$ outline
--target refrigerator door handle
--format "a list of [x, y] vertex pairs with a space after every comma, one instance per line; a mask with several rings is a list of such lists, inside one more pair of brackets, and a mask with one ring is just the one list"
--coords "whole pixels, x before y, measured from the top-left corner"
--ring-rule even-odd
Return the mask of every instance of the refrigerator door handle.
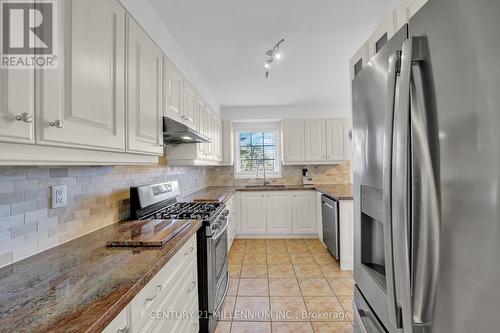
[[422, 38], [414, 38], [414, 55], [419, 57], [413, 59], [411, 69], [411, 130], [412, 146], [411, 151], [412, 169], [412, 210], [411, 214], [413, 229], [413, 280], [412, 297], [413, 323], [420, 325], [428, 325], [432, 323], [439, 267], [440, 237], [440, 201], [438, 185], [438, 177], [439, 145], [436, 114], [432, 109], [433, 102], [431, 98], [432, 94], [429, 88], [433, 86], [425, 76], [425, 62], [419, 59], [426, 53], [426, 40]]
[[392, 168], [394, 118], [395, 110], [396, 86], [400, 66], [401, 56], [401, 51], [396, 51], [389, 59], [387, 108], [385, 116], [384, 144], [383, 153], [383, 194], [384, 216], [384, 253], [386, 268], [386, 280], [388, 301], [389, 319], [394, 327], [401, 328], [401, 309], [398, 304], [394, 268], [393, 243], [393, 233], [391, 208], [392, 206]]
[[400, 76], [397, 85], [398, 94], [399, 94], [396, 104], [396, 108], [398, 112], [394, 114], [394, 121], [392, 161], [392, 182], [391, 186], [392, 198], [391, 213], [393, 224], [393, 230], [394, 238], [393, 242], [394, 268], [395, 279], [397, 284], [398, 296], [401, 303], [402, 311], [402, 320], [405, 333], [413, 333], [411, 298], [410, 244], [409, 211], [410, 205], [409, 186], [410, 122], [410, 95], [411, 63], [413, 44], [413, 39], [409, 38], [403, 44], [401, 56], [401, 63]]
[[421, 37], [413, 37], [404, 42], [401, 60], [401, 78], [399, 84], [399, 96], [397, 106], [398, 113], [395, 117], [394, 143], [396, 147], [393, 159], [393, 196], [397, 203], [393, 204], [392, 213], [398, 223], [394, 223], [394, 234], [398, 244], [395, 248], [396, 273], [402, 303], [405, 332], [414, 332], [415, 328], [431, 324], [433, 317], [439, 262], [439, 239], [440, 219], [439, 198], [437, 184], [437, 169], [434, 164], [437, 160], [438, 139], [434, 132], [437, 124], [427, 107], [428, 103], [425, 92], [422, 57], [425, 51], [425, 40]]

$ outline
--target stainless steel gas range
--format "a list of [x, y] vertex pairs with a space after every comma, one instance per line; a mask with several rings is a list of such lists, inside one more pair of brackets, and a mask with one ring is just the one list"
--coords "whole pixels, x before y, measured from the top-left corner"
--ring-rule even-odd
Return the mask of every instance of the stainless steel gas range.
[[229, 276], [227, 262], [227, 231], [228, 223], [227, 218], [228, 212], [223, 203], [209, 203], [177, 202], [180, 195], [178, 181], [167, 182], [134, 187], [130, 188], [131, 202], [131, 219], [194, 219], [203, 221], [203, 227], [198, 231], [197, 238], [200, 323], [200, 333], [214, 332], [216, 327], [218, 314], [222, 306], [229, 287]]

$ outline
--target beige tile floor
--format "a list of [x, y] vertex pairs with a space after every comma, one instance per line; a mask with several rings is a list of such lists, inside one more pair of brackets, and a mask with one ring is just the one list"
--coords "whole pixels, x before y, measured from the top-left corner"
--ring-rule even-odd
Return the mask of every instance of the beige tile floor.
[[220, 315], [221, 319], [215, 333], [352, 333], [352, 310], [353, 286], [352, 272], [340, 270], [339, 262], [332, 257], [322, 243], [317, 239], [235, 239], [228, 257], [230, 277], [230, 288], [224, 305]]

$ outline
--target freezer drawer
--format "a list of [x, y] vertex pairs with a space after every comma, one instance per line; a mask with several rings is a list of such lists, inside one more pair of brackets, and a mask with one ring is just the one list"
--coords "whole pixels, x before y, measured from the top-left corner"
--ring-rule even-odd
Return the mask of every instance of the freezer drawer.
[[354, 310], [353, 333], [385, 333], [387, 332], [379, 321], [376, 317], [375, 314], [366, 301], [356, 286], [354, 293]]
[[327, 196], [322, 195], [321, 201], [322, 213], [323, 237], [323, 241], [326, 246], [331, 253], [336, 259], [340, 259], [339, 238], [338, 208], [338, 202]]

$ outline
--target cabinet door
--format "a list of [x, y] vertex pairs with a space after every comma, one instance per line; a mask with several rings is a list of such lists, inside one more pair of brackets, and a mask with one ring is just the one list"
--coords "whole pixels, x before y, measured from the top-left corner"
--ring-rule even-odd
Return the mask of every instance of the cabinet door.
[[327, 156], [327, 160], [332, 161], [338, 161], [346, 159], [345, 152], [345, 144], [344, 121], [331, 119], [326, 121], [326, 134]]
[[305, 157], [304, 152], [304, 120], [284, 120], [282, 124], [283, 132], [283, 158], [284, 162], [299, 162], [304, 161]]
[[41, 144], [119, 151], [124, 151], [125, 145], [124, 69], [125, 43], [125, 11], [116, 0], [69, 0], [59, 2], [60, 16], [60, 42], [59, 69], [36, 71], [37, 80], [40, 84], [37, 89], [40, 98], [37, 115], [37, 142]]
[[128, 316], [129, 318], [129, 315], [130, 307], [126, 306], [111, 322], [102, 332], [102, 333], [106, 333], [127, 332], [130, 328]]
[[0, 69], [0, 141], [4, 142], [25, 143], [34, 143], [34, 74], [32, 70], [22, 69]]
[[182, 122], [184, 101], [183, 98], [183, 78], [182, 74], [171, 62], [167, 57], [164, 57], [164, 73], [165, 71], [164, 79], [165, 101], [165, 115], [170, 118], [179, 122]]
[[344, 122], [344, 141], [345, 149], [344, 147], [345, 153], [345, 159], [350, 160], [352, 157], [352, 119], [345, 119]]
[[[204, 101], [196, 94], [195, 105], [197, 131], [206, 136], [206, 123], [207, 119], [206, 114], [206, 109]], [[197, 146], [197, 159], [201, 159], [205, 158], [205, 151], [206, 145], [203, 143], [198, 143]]]
[[[34, 143], [34, 100], [35, 96], [34, 77], [34, 71], [26, 69], [6, 69], [0, 68], [0, 141], [4, 142], [25, 143]], [[2, 42], [3, 34], [3, 24], [0, 24], [0, 42]], [[0, 17], [3, 17], [3, 6], [0, 6]]]
[[353, 236], [353, 200], [340, 200], [339, 203], [339, 212], [340, 254], [340, 266], [341, 270], [352, 270], [353, 264], [353, 245], [354, 241]]
[[[212, 112], [206, 104], [204, 115], [205, 119], [205, 136], [207, 136], [210, 140], [211, 141], [213, 140], [212, 136], [212, 132], [213, 120]], [[204, 143], [204, 158], [207, 159], [212, 159], [212, 147], [211, 142], [209, 143]]]
[[233, 163], [233, 138], [234, 136], [233, 131], [232, 124], [230, 120], [223, 120], [222, 125], [222, 152], [223, 150], [222, 156], [223, 154], [222, 159], [225, 165], [232, 165]]
[[182, 116], [181, 116], [184, 123], [189, 127], [196, 130], [195, 111], [196, 91], [188, 81], [185, 78], [183, 84], [184, 106]]
[[127, 150], [132, 152], [163, 155], [162, 104], [162, 61], [163, 55], [161, 51], [149, 37], [133, 19], [128, 18], [128, 64], [127, 68], [128, 78], [128, 125]]
[[315, 233], [316, 229], [316, 222], [315, 199], [315, 191], [298, 191], [293, 193], [292, 197], [293, 217], [292, 216], [293, 224], [293, 233], [298, 234], [310, 234]]
[[305, 120], [305, 157], [306, 161], [319, 161], [326, 160], [326, 143], [325, 128], [326, 120]]
[[275, 193], [271, 193], [267, 194], [267, 201], [266, 205], [267, 209], [266, 215], [267, 225], [267, 234], [288, 234], [292, 232], [292, 200], [291, 192], [278, 191]]
[[247, 234], [266, 234], [266, 216], [265, 193], [261, 192], [248, 193], [242, 193], [241, 195], [242, 207], [241, 205], [242, 227], [242, 233]]

